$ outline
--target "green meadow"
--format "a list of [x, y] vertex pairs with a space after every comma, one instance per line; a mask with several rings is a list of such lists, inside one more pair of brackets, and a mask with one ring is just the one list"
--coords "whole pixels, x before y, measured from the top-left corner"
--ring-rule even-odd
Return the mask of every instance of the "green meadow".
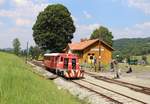
[[[146, 55], [148, 63], [150, 64], [150, 54], [148, 55]], [[142, 58], [142, 56], [132, 56], [139, 60], [143, 59]]]
[[0, 104], [79, 104], [83, 103], [76, 98], [71, 95], [66, 91], [57, 89], [57, 86], [51, 80], [47, 80], [35, 74], [30, 71], [30, 66], [25, 64], [25, 62], [20, 58], [12, 54], [8, 54], [6, 53], [0, 52]]

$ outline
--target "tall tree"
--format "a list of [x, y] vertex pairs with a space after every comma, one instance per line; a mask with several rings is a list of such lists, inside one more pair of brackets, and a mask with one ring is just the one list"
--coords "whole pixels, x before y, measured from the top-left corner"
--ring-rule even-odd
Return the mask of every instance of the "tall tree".
[[112, 38], [113, 39], [112, 31], [111, 33], [106, 27], [100, 26], [99, 28], [94, 30], [90, 37], [90, 39], [99, 39], [99, 38], [104, 41], [111, 46], [112, 46], [113, 42]]
[[40, 48], [37, 46], [33, 46], [35, 47], [31, 46], [29, 49], [29, 54], [31, 57], [31, 59], [36, 59], [37, 61], [39, 57], [42, 52]]
[[42, 49], [46, 50], [50, 50], [52, 52], [60, 52], [69, 44], [67, 43], [71, 43], [71, 39], [73, 38], [73, 34], [75, 31], [75, 27], [72, 19], [71, 14], [66, 7], [60, 4], [53, 4], [55, 5], [50, 5], [45, 8], [44, 11], [40, 12], [40, 13], [37, 18], [36, 22], [33, 27], [33, 37], [35, 41], [36, 44]]
[[15, 54], [18, 55], [19, 55], [21, 49], [20, 44], [21, 46], [19, 39], [17, 38], [16, 37], [13, 41], [13, 49]]

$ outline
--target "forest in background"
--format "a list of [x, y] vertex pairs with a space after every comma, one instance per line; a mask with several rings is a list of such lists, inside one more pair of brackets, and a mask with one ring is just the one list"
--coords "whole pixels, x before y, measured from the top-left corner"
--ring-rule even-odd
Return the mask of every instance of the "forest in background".
[[125, 38], [114, 40], [113, 44], [113, 48], [116, 50], [113, 52], [113, 56], [116, 57], [116, 55], [119, 55], [121, 57], [136, 56], [139, 56], [146, 55], [150, 54], [150, 37], [146, 38]]

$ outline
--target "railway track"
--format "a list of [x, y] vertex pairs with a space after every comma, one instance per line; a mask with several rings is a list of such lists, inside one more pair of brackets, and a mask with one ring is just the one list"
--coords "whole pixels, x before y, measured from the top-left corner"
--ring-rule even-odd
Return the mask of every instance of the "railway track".
[[123, 104], [123, 103], [116, 100], [110, 97], [105, 95], [106, 94], [103, 94], [98, 91], [93, 89], [86, 86], [86, 84], [84, 84], [80, 81], [81, 82], [77, 81], [79, 82], [75, 81], [71, 81], [74, 83], [86, 89], [88, 89], [88, 90], [93, 92], [103, 97], [116, 104]]
[[[100, 96], [108, 100], [114, 104], [147, 104], [147, 100], [145, 103], [143, 100], [141, 100], [135, 98], [121, 93], [110, 89], [100, 85], [100, 83], [98, 84], [94, 81], [93, 81], [86, 79], [82, 79], [78, 80], [72, 80], [70, 81], [90, 91], [95, 93]], [[101, 80], [108, 83], [111, 83], [126, 87], [138, 92], [142, 93], [146, 94], [145, 93], [149, 95], [148, 90], [149, 92], [149, 88], [146, 88], [142, 86], [136, 85], [129, 83], [116, 80], [110, 79], [106, 77], [98, 76], [94, 74], [88, 73], [86, 71], [86, 74], [90, 75], [92, 77], [96, 78], [97, 80]], [[40, 67], [44, 67], [42, 63], [43, 62], [37, 62], [36, 61], [32, 62], [32, 63]], [[144, 90], [142, 90], [143, 88]]]
[[43, 67], [44, 68], [43, 62], [41, 61], [28, 61], [34, 64], [35, 65], [40, 66], [38, 67]]
[[[96, 91], [81, 84], [75, 81], [71, 80], [70, 81], [72, 82], [90, 91], [95, 93], [104, 98], [105, 98], [111, 102], [113, 102], [113, 104], [123, 104], [123, 103], [113, 99], [113, 98], [107, 96], [103, 94], [98, 91]], [[40, 67], [44, 68], [44, 67], [41, 62], [37, 61], [32, 61], [31, 63]]]
[[103, 97], [108, 99], [110, 101], [116, 104], [148, 104], [145, 102], [132, 97], [128, 96], [112, 90], [108, 88], [106, 88], [102, 86], [99, 84], [97, 84], [92, 81], [86, 80], [87, 79], [84, 79], [80, 80], [72, 80], [72, 82], [76, 83], [78, 85], [91, 91], [94, 92], [99, 95]]
[[150, 95], [150, 88], [148, 87], [146, 87], [134, 84], [130, 83], [117, 80], [102, 76], [99, 76], [92, 73], [84, 72], [87, 74], [95, 78], [96, 79], [101, 80], [106, 82], [115, 84], [123, 86], [128, 88], [137, 92], [143, 93], [149, 95]]

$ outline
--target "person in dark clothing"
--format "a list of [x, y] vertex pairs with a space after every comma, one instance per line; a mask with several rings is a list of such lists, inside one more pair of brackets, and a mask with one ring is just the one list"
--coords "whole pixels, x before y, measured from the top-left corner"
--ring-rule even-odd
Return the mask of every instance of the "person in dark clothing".
[[130, 67], [129, 65], [129, 70], [125, 73], [131, 73], [132, 71], [131, 65]]
[[110, 71], [113, 72], [114, 72], [114, 64], [113, 59], [110, 64]]
[[116, 60], [113, 61], [115, 73], [115, 78], [120, 78], [119, 74], [119, 70], [118, 61]]

